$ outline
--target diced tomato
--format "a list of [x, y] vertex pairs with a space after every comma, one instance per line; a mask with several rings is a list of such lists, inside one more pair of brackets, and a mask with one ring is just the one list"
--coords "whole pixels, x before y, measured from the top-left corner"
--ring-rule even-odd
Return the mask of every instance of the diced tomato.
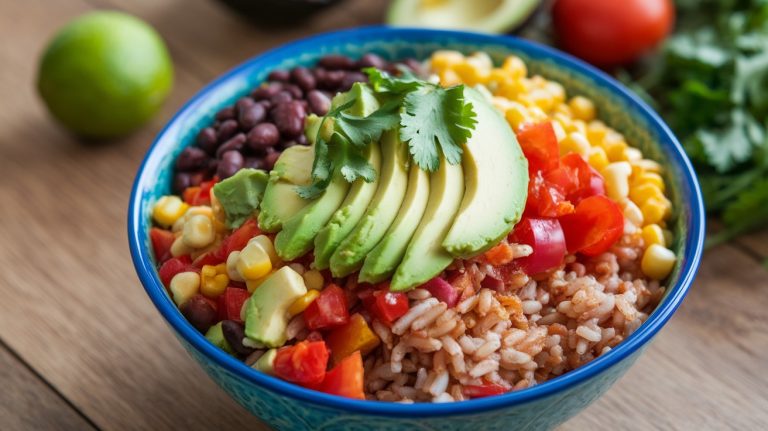
[[548, 171], [557, 167], [559, 162], [559, 148], [556, 136], [551, 122], [543, 122], [523, 126], [516, 135], [523, 152], [528, 161], [529, 173], [533, 174], [539, 171]]
[[365, 399], [363, 387], [364, 381], [364, 370], [361, 352], [356, 350], [355, 352], [343, 359], [333, 368], [325, 374], [325, 378], [316, 390], [330, 394], [356, 399]]
[[169, 287], [171, 280], [176, 274], [187, 271], [199, 271], [199, 269], [191, 265], [191, 258], [187, 255], [169, 259], [162, 264], [158, 270], [159, 277], [166, 288]]
[[[440, 277], [436, 277], [419, 287], [427, 290], [436, 298], [442, 302], [446, 303], [450, 307], [454, 307], [458, 302], [460, 293], [454, 286], [444, 279]], [[402, 316], [409, 309], [406, 307], [402, 307], [402, 302], [406, 305], [408, 304], [406, 296], [405, 301], [401, 301], [401, 309], [397, 310], [403, 313], [391, 320], [393, 321]]]
[[232, 320], [243, 323], [243, 321], [240, 316], [243, 305], [250, 295], [247, 290], [230, 286], [225, 289], [224, 293], [217, 297], [219, 316], [220, 320]]
[[518, 258], [514, 262], [528, 274], [534, 274], [546, 271], [560, 265], [564, 258], [566, 251], [566, 242], [564, 233], [557, 219], [532, 218], [526, 217], [517, 224], [509, 237], [510, 242], [530, 245], [533, 249], [533, 253], [526, 257]]
[[171, 258], [172, 256], [170, 251], [171, 247], [175, 240], [175, 235], [170, 231], [161, 228], [153, 227], [150, 231], [150, 236], [156, 261], [161, 264]]
[[387, 326], [391, 326], [395, 321], [409, 311], [409, 302], [406, 294], [399, 292], [389, 292], [389, 283], [386, 283], [384, 288], [373, 292], [372, 299], [369, 303], [368, 309], [370, 313]]
[[578, 204], [574, 213], [561, 217], [560, 221], [565, 236], [568, 252], [579, 252], [588, 256], [596, 256], [608, 250], [622, 235], [624, 228], [624, 218], [620, 207], [612, 200], [604, 196], [596, 195], [583, 200]]
[[529, 181], [527, 202], [526, 203], [525, 215], [532, 217], [558, 217], [573, 212], [574, 206], [567, 200], [562, 186], [557, 183], [550, 182], [546, 180], [541, 172], [537, 172]]
[[476, 385], [465, 385], [462, 391], [465, 396], [472, 398], [479, 398], [491, 396], [500, 395], [507, 392], [507, 389], [502, 386], [497, 384], [487, 383], [488, 384]]
[[334, 284], [329, 284], [320, 294], [304, 311], [304, 319], [307, 326], [310, 330], [316, 330], [334, 327], [345, 324], [349, 321], [349, 315], [346, 296], [345, 292], [338, 286]]
[[569, 153], [561, 158], [560, 167], [557, 169], [544, 175], [545, 179], [550, 182], [559, 181], [561, 188], [566, 194], [566, 198], [574, 204], [578, 204], [582, 199], [595, 195], [604, 195], [605, 191], [603, 178], [598, 172], [591, 167], [583, 157], [576, 153]]
[[213, 186], [218, 182], [218, 178], [214, 177], [212, 180], [203, 182], [198, 186], [189, 187], [183, 191], [182, 195], [185, 202], [193, 206], [206, 205], [210, 205], [210, 192]]
[[311, 342], [303, 341], [291, 346], [287, 346], [279, 349], [275, 357], [273, 366], [275, 375], [287, 381], [307, 386], [314, 386], [322, 383], [325, 377], [329, 355], [325, 342], [321, 341], [317, 341]]
[[255, 219], [249, 219], [222, 241], [218, 248], [197, 258], [193, 264], [201, 268], [205, 265], [215, 265], [226, 261], [230, 253], [234, 251], [241, 251], [250, 239], [260, 234], [261, 232]]

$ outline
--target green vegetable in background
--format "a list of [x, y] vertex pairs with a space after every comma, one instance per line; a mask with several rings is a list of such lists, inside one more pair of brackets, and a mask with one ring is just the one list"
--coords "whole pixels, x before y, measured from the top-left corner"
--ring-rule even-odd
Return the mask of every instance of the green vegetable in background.
[[252, 217], [263, 197], [267, 182], [269, 178], [268, 174], [262, 170], [246, 168], [240, 170], [234, 175], [214, 185], [213, 190], [214, 194], [222, 207], [226, 216], [226, 224], [228, 228], [236, 229], [245, 222], [248, 218]]
[[721, 216], [725, 228], [709, 241], [711, 245], [728, 240], [737, 235], [768, 224], [768, 116], [768, 0], [678, 0], [678, 29], [669, 40], [659, 60], [632, 86], [648, 95], [680, 139], [696, 167], [705, 197], [708, 211]]

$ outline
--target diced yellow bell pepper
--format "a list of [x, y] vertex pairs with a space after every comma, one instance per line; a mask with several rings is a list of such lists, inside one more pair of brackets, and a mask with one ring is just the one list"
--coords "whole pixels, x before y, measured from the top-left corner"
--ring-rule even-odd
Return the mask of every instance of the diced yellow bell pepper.
[[370, 352], [379, 345], [380, 340], [376, 334], [372, 331], [363, 317], [358, 313], [351, 316], [348, 323], [334, 329], [326, 336], [325, 340], [331, 351], [331, 358], [333, 363], [337, 363], [346, 357], [358, 350], [364, 355]]

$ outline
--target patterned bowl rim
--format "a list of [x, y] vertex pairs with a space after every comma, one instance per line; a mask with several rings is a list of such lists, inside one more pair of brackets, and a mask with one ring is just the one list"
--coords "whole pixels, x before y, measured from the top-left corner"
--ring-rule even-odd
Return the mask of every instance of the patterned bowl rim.
[[[569, 55], [550, 47], [513, 37], [459, 31], [371, 26], [324, 33], [302, 39], [273, 49], [252, 58], [230, 70], [203, 88], [181, 108], [160, 132], [150, 147], [138, 170], [130, 198], [128, 213], [128, 237], [133, 262], [140, 280], [151, 300], [170, 326], [188, 343], [210, 360], [239, 378], [284, 396], [308, 403], [352, 412], [385, 416], [415, 417], [457, 415], [493, 410], [525, 403], [575, 387], [598, 375], [632, 355], [648, 343], [679, 307], [694, 280], [701, 258], [705, 233], [705, 216], [702, 196], [694, 170], [681, 145], [661, 118], [641, 99], [603, 72]], [[326, 44], [354, 43], [358, 40], [380, 40], [385, 42], [395, 38], [421, 43], [453, 40], [480, 45], [498, 45], [521, 51], [538, 59], [547, 59], [587, 77], [620, 99], [650, 126], [659, 138], [659, 145], [665, 148], [670, 163], [676, 167], [684, 194], [682, 198], [689, 206], [683, 259], [684, 264], [677, 282], [668, 292], [665, 300], [635, 332], [611, 351], [568, 373], [530, 388], [496, 396], [454, 403], [426, 403], [404, 404], [389, 402], [354, 400], [309, 390], [257, 371], [211, 344], [185, 320], [167, 294], [156, 273], [148, 240], [149, 225], [142, 197], [152, 189], [166, 154], [156, 148], [171, 128], [178, 127], [183, 116], [198, 107], [198, 101], [215, 92], [227, 82], [245, 76], [256, 67], [262, 67], [308, 52]], [[167, 153], [171, 145], [160, 148]]]

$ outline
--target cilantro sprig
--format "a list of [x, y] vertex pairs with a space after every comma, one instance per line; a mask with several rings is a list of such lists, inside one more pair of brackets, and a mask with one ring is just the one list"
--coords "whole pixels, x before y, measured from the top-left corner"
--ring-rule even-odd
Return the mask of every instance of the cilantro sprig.
[[[308, 199], [315, 198], [328, 187], [336, 170], [350, 183], [362, 177], [367, 182], [374, 181], [376, 173], [364, 156], [365, 147], [379, 140], [384, 132], [399, 128], [399, 138], [408, 144], [409, 151], [415, 163], [422, 169], [429, 172], [438, 170], [441, 152], [448, 164], [457, 164], [461, 162], [463, 143], [470, 138], [477, 122], [472, 104], [464, 99], [464, 85], [445, 88], [419, 79], [404, 68], [398, 77], [374, 68], [368, 68], [363, 71], [368, 75], [370, 86], [376, 96], [384, 102], [378, 109], [367, 116], [356, 116], [345, 112], [357, 101], [353, 99], [333, 109], [322, 119], [315, 141], [315, 158], [311, 174], [312, 184], [298, 188], [299, 195]], [[332, 121], [332, 131], [328, 137], [327, 124]]]

